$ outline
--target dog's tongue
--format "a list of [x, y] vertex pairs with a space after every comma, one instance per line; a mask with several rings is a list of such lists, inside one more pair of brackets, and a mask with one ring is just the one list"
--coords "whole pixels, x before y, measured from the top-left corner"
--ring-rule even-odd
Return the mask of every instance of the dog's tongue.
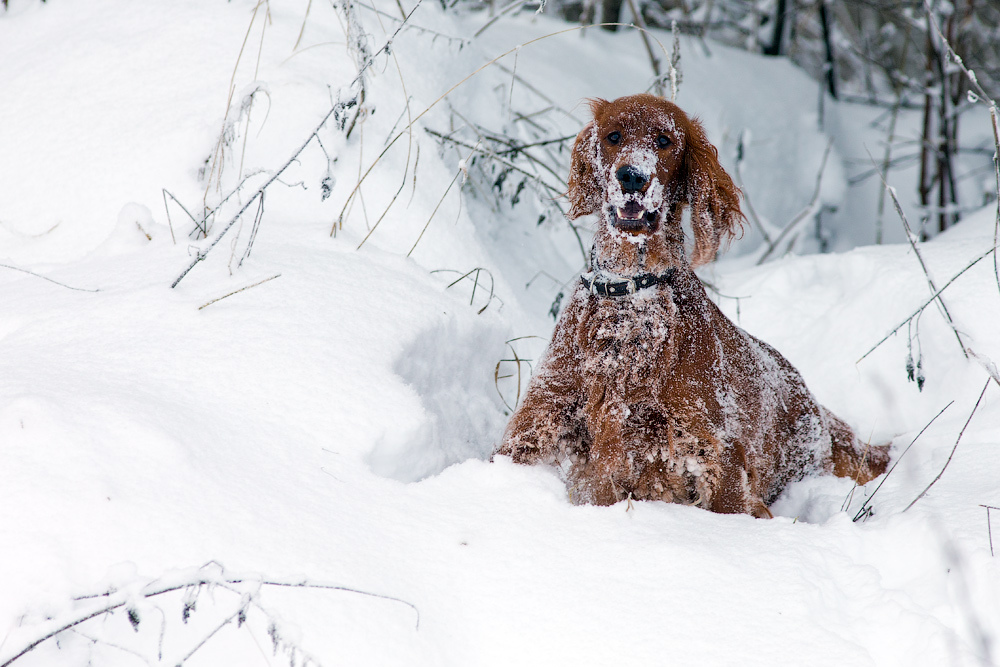
[[636, 200], [628, 200], [624, 206], [618, 208], [617, 213], [619, 218], [623, 220], [637, 220], [641, 218], [645, 211], [644, 207]]

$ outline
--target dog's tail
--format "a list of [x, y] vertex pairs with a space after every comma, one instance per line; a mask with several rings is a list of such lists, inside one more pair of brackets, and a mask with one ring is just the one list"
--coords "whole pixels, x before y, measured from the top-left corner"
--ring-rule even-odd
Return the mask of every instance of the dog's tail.
[[822, 408], [832, 440], [832, 471], [834, 475], [853, 479], [859, 485], [863, 485], [885, 472], [889, 462], [889, 445], [876, 445], [860, 441], [849, 426], [839, 418]]

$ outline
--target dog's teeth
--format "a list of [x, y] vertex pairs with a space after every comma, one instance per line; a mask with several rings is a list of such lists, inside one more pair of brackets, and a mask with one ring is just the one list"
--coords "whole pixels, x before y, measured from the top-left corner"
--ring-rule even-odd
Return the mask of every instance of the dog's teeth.
[[642, 209], [632, 212], [627, 211], [624, 207], [617, 208], [617, 214], [619, 219], [632, 221], [639, 220], [643, 217], [644, 213]]

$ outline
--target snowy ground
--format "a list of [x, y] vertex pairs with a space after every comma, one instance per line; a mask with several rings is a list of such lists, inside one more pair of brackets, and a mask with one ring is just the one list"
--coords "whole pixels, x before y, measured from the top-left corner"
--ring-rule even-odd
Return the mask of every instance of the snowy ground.
[[[0, 666], [54, 630], [115, 604], [122, 605], [46, 640], [12, 664], [33, 665], [195, 665], [359, 664], [382, 665], [991, 665], [1000, 657], [1000, 510], [993, 512], [992, 544], [984, 505], [1000, 506], [1000, 387], [990, 383], [941, 479], [910, 510], [903, 512], [945, 465], [1000, 352], [1000, 296], [991, 255], [962, 275], [943, 295], [963, 342], [981, 358], [968, 360], [935, 304], [862, 360], [862, 356], [929, 299], [927, 280], [895, 217], [885, 218], [891, 245], [871, 246], [877, 183], [848, 188], [848, 174], [878, 141], [877, 110], [828, 104], [819, 130], [815, 85], [787, 63], [684, 40], [680, 105], [703, 118], [730, 169], [743, 134], [742, 182], [764, 222], [779, 228], [809, 202], [828, 135], [835, 147], [821, 187], [837, 254], [793, 256], [752, 267], [761, 240], [752, 230], [706, 273], [729, 317], [775, 346], [798, 367], [820, 400], [874, 441], [892, 441], [895, 470], [870, 502], [874, 515], [851, 522], [881, 480], [853, 493], [844, 479], [807, 479], [788, 490], [771, 522], [652, 502], [603, 508], [572, 506], [553, 472], [487, 461], [517, 394], [510, 358], [538, 356], [552, 328], [548, 305], [583, 264], [576, 238], [541, 197], [519, 201], [451, 184], [470, 148], [442, 149], [425, 128], [446, 133], [467, 122], [526, 133], [516, 114], [551, 108], [535, 120], [554, 136], [574, 135], [585, 120], [584, 98], [634, 93], [649, 86], [648, 63], [637, 35], [571, 31], [527, 44], [441, 97], [487, 61], [525, 42], [569, 27], [546, 17], [506, 19], [464, 43], [488, 19], [484, 14], [456, 16], [425, 2], [368, 72], [365, 114], [348, 138], [332, 121], [291, 167], [268, 189], [258, 233], [252, 238], [256, 207], [173, 289], [169, 286], [204, 248], [177, 202], [164, 207], [163, 187], [195, 214], [249, 180], [220, 211], [209, 239], [300, 146], [358, 73], [341, 21], [329, 4], [273, 1], [267, 25], [253, 2], [12, 1], [0, 18], [0, 565]], [[938, 288], [993, 246], [995, 210], [985, 209], [920, 249]], [[378, 2], [383, 15], [358, 7], [371, 52], [398, 26], [396, 3]], [[232, 78], [231, 131], [217, 188], [202, 178], [223, 126]], [[329, 234], [357, 181], [411, 118], [416, 120], [371, 171], [334, 237]], [[925, 383], [908, 382], [906, 366], [910, 339]], [[249, 117], [239, 115], [241, 98], [258, 89]], [[892, 173], [905, 199], [912, 172]], [[569, 154], [551, 149], [564, 174]], [[919, 431], [950, 405], [901, 458]], [[321, 587], [340, 586], [395, 599]]]

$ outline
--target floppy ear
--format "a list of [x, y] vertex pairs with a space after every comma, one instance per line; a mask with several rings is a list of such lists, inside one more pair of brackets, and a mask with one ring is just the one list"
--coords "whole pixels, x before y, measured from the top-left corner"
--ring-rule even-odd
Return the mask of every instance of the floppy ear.
[[[567, 195], [570, 205], [568, 216], [572, 220], [584, 215], [600, 213], [603, 204], [602, 191], [597, 164], [598, 157], [597, 152], [596, 120], [591, 120], [581, 131], [576, 138], [572, 154]], [[590, 100], [591, 111], [595, 118], [607, 101], [599, 99]]]
[[686, 198], [691, 207], [691, 221], [695, 243], [691, 260], [692, 266], [699, 266], [714, 260], [722, 241], [730, 239], [741, 232], [745, 217], [741, 211], [739, 201], [740, 192], [719, 162], [717, 149], [708, 141], [703, 127], [697, 119], [691, 119], [685, 148]]

